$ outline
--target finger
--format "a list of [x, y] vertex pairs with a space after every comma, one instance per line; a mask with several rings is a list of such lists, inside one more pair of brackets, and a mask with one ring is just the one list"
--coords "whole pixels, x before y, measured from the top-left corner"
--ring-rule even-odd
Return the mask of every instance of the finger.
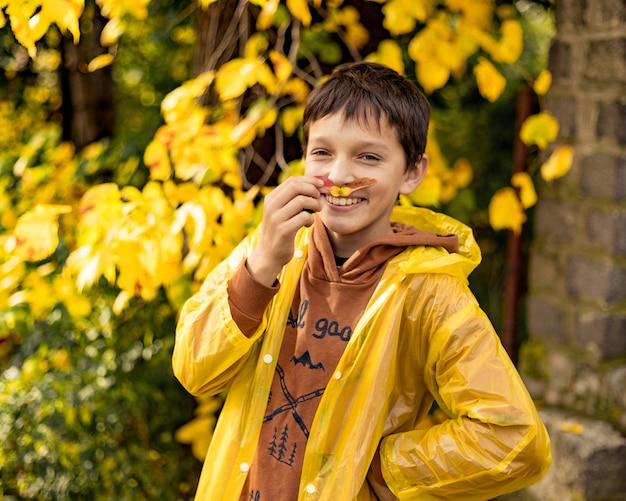
[[296, 198], [299, 194], [313, 198], [320, 198], [320, 193], [319, 189], [322, 183], [316, 178], [300, 176], [298, 177], [289, 178], [275, 189], [268, 196], [272, 202], [278, 205], [286, 205], [290, 200]]

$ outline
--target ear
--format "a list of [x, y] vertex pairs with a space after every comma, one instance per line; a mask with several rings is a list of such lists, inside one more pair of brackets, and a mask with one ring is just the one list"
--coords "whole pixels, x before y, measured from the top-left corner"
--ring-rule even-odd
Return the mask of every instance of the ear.
[[429, 157], [424, 153], [417, 162], [408, 168], [404, 175], [404, 179], [400, 190], [400, 194], [409, 194], [413, 191], [420, 185], [426, 174], [429, 162]]

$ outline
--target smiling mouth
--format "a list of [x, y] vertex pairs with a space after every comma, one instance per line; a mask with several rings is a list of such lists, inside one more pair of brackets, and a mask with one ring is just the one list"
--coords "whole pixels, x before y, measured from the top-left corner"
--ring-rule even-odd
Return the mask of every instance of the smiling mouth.
[[349, 206], [357, 204], [363, 200], [362, 198], [350, 197], [337, 197], [329, 195], [326, 195], [326, 199], [331, 205], [342, 206]]

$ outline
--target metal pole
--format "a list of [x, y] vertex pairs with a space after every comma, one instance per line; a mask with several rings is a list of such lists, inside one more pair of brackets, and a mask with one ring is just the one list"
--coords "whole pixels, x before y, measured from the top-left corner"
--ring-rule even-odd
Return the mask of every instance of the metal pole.
[[[516, 235], [513, 231], [508, 230], [506, 251], [505, 272], [504, 302], [502, 339], [505, 349], [515, 364], [517, 360], [518, 326], [522, 288], [527, 269], [523, 251], [526, 231], [524, 225], [520, 234]], [[527, 171], [529, 150], [519, 137], [519, 132], [522, 122], [533, 113], [535, 105], [535, 96], [531, 86], [525, 85], [520, 88], [517, 98], [515, 134], [513, 149], [513, 173]]]

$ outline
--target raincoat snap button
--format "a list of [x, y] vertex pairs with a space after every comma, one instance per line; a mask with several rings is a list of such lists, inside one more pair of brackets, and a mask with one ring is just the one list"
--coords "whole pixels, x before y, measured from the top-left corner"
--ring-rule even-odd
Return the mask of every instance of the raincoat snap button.
[[302, 249], [296, 249], [294, 253], [294, 257], [298, 259], [302, 258], [304, 255], [304, 253]]
[[270, 354], [265, 354], [263, 358], [263, 361], [267, 364], [268, 364], [272, 363], [273, 359], [273, 356]]
[[336, 371], [334, 374], [334, 378], [336, 379], [340, 379], [342, 377], [342, 373], [340, 371]]
[[315, 486], [312, 484], [308, 484], [305, 489], [307, 493], [311, 494], [315, 492]]
[[240, 470], [243, 472], [248, 472], [249, 470], [249, 464], [245, 462], [244, 462], [240, 464]]

